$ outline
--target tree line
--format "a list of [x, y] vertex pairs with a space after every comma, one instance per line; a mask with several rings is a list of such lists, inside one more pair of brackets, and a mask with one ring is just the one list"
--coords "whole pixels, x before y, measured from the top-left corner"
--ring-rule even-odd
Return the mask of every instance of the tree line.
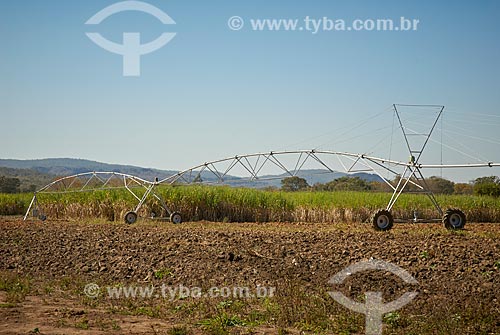
[[[392, 190], [390, 186], [383, 182], [375, 181], [367, 181], [358, 177], [350, 177], [346, 176], [338, 178], [326, 183], [317, 183], [313, 185], [309, 185], [306, 179], [296, 176], [282, 179], [281, 184], [281, 190], [290, 192], [310, 190], [311, 191], [362, 191], [385, 192], [391, 192]], [[496, 197], [500, 196], [500, 178], [496, 176], [481, 177], [476, 179], [470, 183], [458, 183], [436, 176], [426, 179], [427, 184], [433, 193], [440, 194], [466, 194], [487, 195]], [[0, 193], [9, 193], [34, 192], [36, 188], [35, 184], [21, 187], [21, 179], [14, 177], [0, 176]], [[409, 183], [404, 191], [416, 191], [417, 187]], [[391, 182], [394, 186], [398, 184], [399, 179], [397, 178]]]
[[18, 178], [14, 177], [0, 176], [0, 193], [13, 193], [30, 192], [34, 192], [36, 189], [36, 185], [30, 185], [26, 187], [21, 188], [21, 180]]
[[[362, 191], [385, 192], [392, 192], [392, 188], [385, 182], [373, 181], [367, 181], [358, 177], [350, 177], [346, 176], [338, 178], [326, 183], [317, 183], [313, 185], [309, 185], [306, 179], [297, 176], [285, 178], [281, 181], [281, 190], [290, 192], [310, 190], [311, 191]], [[457, 183], [437, 176], [433, 176], [425, 180], [431, 191], [437, 194], [466, 194], [487, 195], [496, 197], [500, 196], [500, 178], [496, 176], [480, 177], [469, 183]], [[415, 191], [419, 189], [410, 183], [406, 186], [405, 191]], [[399, 181], [399, 177], [390, 182], [395, 187]]]

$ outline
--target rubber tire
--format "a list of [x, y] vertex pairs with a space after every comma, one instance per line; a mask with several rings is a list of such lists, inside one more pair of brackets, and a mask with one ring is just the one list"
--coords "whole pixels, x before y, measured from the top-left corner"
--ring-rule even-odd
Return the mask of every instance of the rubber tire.
[[443, 217], [443, 223], [446, 229], [453, 230], [462, 230], [464, 227], [466, 223], [466, 217], [464, 213], [460, 210], [458, 209], [448, 209]]
[[179, 224], [182, 223], [182, 219], [181, 215], [177, 212], [173, 212], [170, 216], [170, 221], [175, 224]]
[[137, 213], [133, 211], [127, 212], [124, 218], [125, 223], [129, 224], [133, 224], [137, 221], [137, 217], [138, 217]]
[[40, 214], [42, 215], [39, 215], [38, 219], [39, 217], [39, 221], [40, 219], [42, 222], [46, 221], [47, 217], [45, 214]]
[[380, 231], [385, 231], [390, 230], [393, 226], [394, 220], [392, 215], [389, 210], [382, 209], [384, 210], [380, 210], [375, 213], [372, 220], [374, 229]]

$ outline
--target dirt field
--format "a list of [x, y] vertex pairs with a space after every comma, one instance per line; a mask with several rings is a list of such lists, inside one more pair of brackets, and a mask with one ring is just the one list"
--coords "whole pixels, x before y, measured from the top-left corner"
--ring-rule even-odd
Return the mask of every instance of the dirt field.
[[[24, 222], [19, 218], [1, 217], [0, 225], [0, 334], [106, 334], [364, 334], [364, 315], [353, 312], [340, 305], [328, 295], [327, 291], [339, 291], [354, 300], [362, 303], [365, 291], [382, 291], [385, 302], [395, 300], [405, 292], [416, 291], [418, 296], [406, 306], [384, 316], [384, 334], [500, 334], [500, 224], [468, 224], [465, 231], [451, 232], [436, 224], [397, 224], [390, 232], [375, 232], [365, 224], [249, 224], [196, 222], [177, 225], [155, 221], [141, 221], [134, 225], [103, 222]], [[354, 274], [336, 287], [327, 283], [333, 275], [349, 265], [372, 258], [392, 263], [406, 270], [419, 282], [415, 285], [407, 284], [395, 275], [384, 271], [368, 271]], [[148, 297], [109, 297], [109, 288], [154, 287], [156, 292]], [[254, 293], [264, 289], [271, 295], [255, 297], [224, 295], [224, 288], [244, 287]], [[100, 286], [100, 294], [94, 298], [87, 295], [90, 282]], [[202, 291], [201, 296], [191, 295], [197, 287]]]

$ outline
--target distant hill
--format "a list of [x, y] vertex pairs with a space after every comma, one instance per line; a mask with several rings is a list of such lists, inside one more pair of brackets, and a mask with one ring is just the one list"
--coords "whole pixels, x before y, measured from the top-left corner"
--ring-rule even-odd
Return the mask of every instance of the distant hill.
[[[35, 184], [37, 190], [52, 181], [58, 177], [72, 175], [80, 173], [95, 171], [117, 172], [134, 175], [147, 180], [154, 180], [157, 176], [159, 180], [175, 174], [179, 171], [173, 170], [162, 170], [128, 165], [110, 164], [94, 161], [82, 159], [64, 158], [51, 158], [47, 159], [27, 160], [4, 159], [0, 159], [0, 175], [11, 177], [17, 177], [22, 181], [21, 190], [31, 190]], [[366, 173], [357, 173], [349, 174], [335, 171], [331, 172], [324, 170], [303, 170], [296, 175], [303, 178], [311, 185], [318, 183], [325, 183], [344, 176], [359, 177], [367, 181], [383, 181], [378, 175]], [[234, 186], [262, 188], [267, 187], [281, 187], [281, 179], [287, 177], [287, 174], [280, 175], [271, 175], [263, 176], [261, 181], [250, 183], [238, 177], [232, 176], [227, 176], [228, 184]], [[213, 175], [206, 172], [202, 174], [202, 180], [206, 182], [214, 181]]]
[[95, 171], [117, 172], [134, 175], [149, 180], [154, 180], [155, 177], [162, 179], [178, 172], [173, 171], [145, 168], [128, 165], [110, 164], [94, 161], [82, 159], [64, 158], [50, 158], [48, 159], [26, 160], [4, 159], [0, 159], [0, 167], [5, 167], [17, 169], [30, 169], [43, 174], [48, 174], [54, 176], [66, 176], [81, 173]]

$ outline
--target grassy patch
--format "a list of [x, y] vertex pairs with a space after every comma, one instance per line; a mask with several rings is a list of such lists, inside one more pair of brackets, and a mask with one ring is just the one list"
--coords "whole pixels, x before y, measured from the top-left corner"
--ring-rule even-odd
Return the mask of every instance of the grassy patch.
[[203, 320], [199, 324], [203, 326], [206, 331], [211, 334], [218, 334], [216, 335], [228, 334], [231, 327], [240, 326], [245, 326], [246, 324], [241, 318], [235, 315], [230, 315], [225, 312], [221, 312], [211, 318]]
[[154, 276], [156, 280], [157, 279], [161, 280], [169, 277], [173, 277], [174, 275], [171, 269], [166, 268], [164, 269], [157, 270], [154, 272]]
[[86, 330], [88, 330], [90, 327], [89, 320], [86, 318], [84, 318], [75, 323], [75, 328]]
[[161, 308], [158, 306], [140, 306], [135, 308], [135, 310], [131, 313], [134, 315], [143, 315], [148, 316], [154, 318], [159, 318], [161, 314]]
[[167, 331], [167, 334], [170, 335], [187, 335], [191, 334], [191, 331], [185, 326], [175, 326], [173, 327]]
[[26, 277], [22, 277], [16, 274], [8, 272], [3, 272], [0, 277], [0, 290], [7, 292], [7, 301], [13, 303], [23, 301], [25, 297], [30, 291], [30, 280]]

